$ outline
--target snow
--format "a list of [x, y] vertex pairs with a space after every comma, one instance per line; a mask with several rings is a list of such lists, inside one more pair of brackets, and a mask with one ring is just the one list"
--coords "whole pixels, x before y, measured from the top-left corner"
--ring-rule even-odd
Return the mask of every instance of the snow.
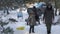
[[[23, 19], [22, 17], [18, 18], [17, 17], [17, 11], [11, 11], [10, 14], [5, 17], [3, 15], [2, 19], [5, 21], [8, 21], [9, 18], [13, 18], [17, 20], [19, 21], [17, 22], [13, 23], [9, 23], [6, 27], [5, 25], [5, 28], [9, 26], [14, 29], [14, 34], [18, 34], [16, 33], [21, 34], [29, 34], [29, 27], [30, 29], [29, 25], [26, 25], [25, 19], [28, 18], [29, 15], [28, 14], [26, 9], [24, 12], [23, 10]], [[47, 34], [47, 31], [45, 30], [47, 30], [45, 25], [46, 24], [42, 23], [44, 21], [41, 21], [41, 25], [35, 26], [35, 33], [31, 33], [34, 34]], [[60, 32], [60, 25], [52, 25], [51, 32], [51, 34], [59, 34]], [[21, 26], [24, 26], [25, 27], [24, 30], [17, 30], [16, 28]], [[55, 16], [54, 22], [58, 22], [57, 21], [60, 17], [60, 16]]]

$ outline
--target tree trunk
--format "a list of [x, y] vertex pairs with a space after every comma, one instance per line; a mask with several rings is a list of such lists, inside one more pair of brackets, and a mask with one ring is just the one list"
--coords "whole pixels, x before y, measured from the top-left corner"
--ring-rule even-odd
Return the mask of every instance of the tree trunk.
[[56, 11], [55, 9], [55, 14], [57, 17], [57, 1], [55, 0], [55, 5]]
[[55, 16], [57, 16], [57, 7], [55, 11]]

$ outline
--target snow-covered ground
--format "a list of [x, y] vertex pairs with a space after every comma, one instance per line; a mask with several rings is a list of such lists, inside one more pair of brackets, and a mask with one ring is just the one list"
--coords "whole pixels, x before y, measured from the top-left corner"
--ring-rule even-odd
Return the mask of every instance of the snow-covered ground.
[[[29, 34], [29, 27], [30, 26], [26, 25], [25, 19], [28, 18], [28, 15], [26, 11], [24, 12], [23, 10], [23, 19], [22, 17], [18, 18], [17, 17], [17, 12], [15, 11], [12, 12], [11, 10], [10, 14], [5, 17], [3, 15], [2, 18], [3, 20], [7, 20], [8, 21], [7, 19], [9, 18], [13, 18], [17, 20], [19, 22], [14, 23], [10, 23], [6, 26], [4, 27], [8, 27], [9, 26], [14, 29], [14, 34]], [[35, 26], [35, 34], [47, 34], [45, 23], [44, 25], [42, 20], [41, 22], [41, 25]], [[60, 32], [60, 25], [52, 25], [51, 32], [51, 34], [59, 34]], [[17, 30], [16, 28], [21, 26], [24, 26], [25, 27], [24, 30]], [[57, 22], [57, 20], [58, 20], [60, 16], [55, 16], [55, 21], [53, 22]]]

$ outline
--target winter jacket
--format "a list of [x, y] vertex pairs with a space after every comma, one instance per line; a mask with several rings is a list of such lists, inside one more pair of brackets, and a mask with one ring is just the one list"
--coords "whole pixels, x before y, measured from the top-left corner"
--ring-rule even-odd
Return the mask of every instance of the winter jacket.
[[28, 22], [29, 25], [36, 25], [36, 22], [35, 15], [30, 15], [28, 18], [29, 21]]

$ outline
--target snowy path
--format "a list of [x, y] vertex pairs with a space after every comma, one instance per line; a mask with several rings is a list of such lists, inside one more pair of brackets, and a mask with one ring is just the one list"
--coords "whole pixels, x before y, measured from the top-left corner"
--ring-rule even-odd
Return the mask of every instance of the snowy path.
[[[35, 26], [35, 33], [34, 34], [47, 34], [46, 27], [45, 24], [42, 24], [38, 26]], [[29, 34], [29, 26], [26, 25], [26, 23], [24, 21], [25, 25], [22, 26], [25, 26], [25, 29], [22, 31], [21, 30], [16, 30], [14, 34], [17, 34], [18, 33], [18, 34]], [[52, 28], [51, 28], [51, 34], [59, 34], [60, 33], [60, 25], [52, 25]], [[55, 21], [59, 18], [55, 17]], [[26, 17], [26, 16], [23, 16]], [[41, 22], [42, 23], [42, 21]], [[24, 14], [25, 15], [25, 14]], [[59, 17], [59, 16], [58, 16]], [[23, 19], [24, 20], [24, 19]]]
[[[46, 28], [45, 25], [41, 25], [39, 26], [35, 26], [35, 33], [38, 34], [47, 34]], [[60, 32], [60, 25], [55, 25], [57, 26], [52, 26], [51, 33], [52, 34], [59, 34]], [[21, 34], [29, 34], [29, 26], [25, 26], [25, 30], [21, 31], [22, 30], [16, 30], [14, 34], [18, 34], [16, 33]]]

